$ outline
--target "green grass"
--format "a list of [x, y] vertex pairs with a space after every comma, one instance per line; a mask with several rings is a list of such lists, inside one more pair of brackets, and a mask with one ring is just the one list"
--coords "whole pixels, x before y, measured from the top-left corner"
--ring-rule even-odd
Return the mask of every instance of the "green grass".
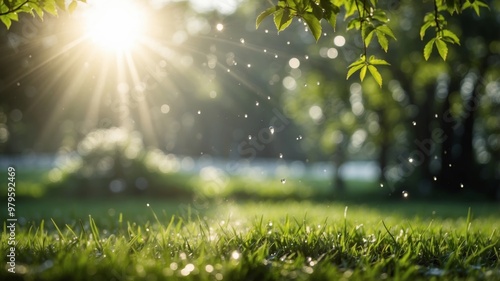
[[[286, 280], [429, 280], [500, 280], [500, 261], [499, 206], [480, 204], [467, 205], [427, 203], [407, 201], [364, 205], [335, 203], [321, 203], [312, 201], [250, 202], [213, 201], [191, 205], [181, 202], [146, 199], [74, 201], [66, 200], [32, 200], [17, 202], [17, 215], [21, 219], [16, 234], [18, 244], [16, 250], [17, 274], [13, 275], [4, 270], [0, 274], [0, 280]], [[5, 225], [1, 238], [1, 253], [7, 253], [7, 235]], [[6, 255], [2, 254], [2, 262], [6, 263]]]

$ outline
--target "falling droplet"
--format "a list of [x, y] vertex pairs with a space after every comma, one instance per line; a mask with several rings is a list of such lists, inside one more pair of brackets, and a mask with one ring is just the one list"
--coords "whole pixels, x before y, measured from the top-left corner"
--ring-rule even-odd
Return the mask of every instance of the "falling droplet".
[[287, 45], [290, 45], [290, 41], [287, 41]]
[[270, 31], [267, 29], [265, 29], [265, 33], [268, 33]]
[[413, 163], [414, 159], [413, 161], [413, 158], [410, 158], [407, 160], [411, 163]]
[[416, 126], [416, 121], [414, 121], [412, 122], [413, 126]]
[[216, 25], [216, 29], [219, 31], [222, 31], [224, 28], [223, 24], [219, 23]]
[[309, 56], [307, 55], [305, 55], [305, 59], [308, 60], [309, 58]]
[[316, 84], [319, 86], [320, 84], [319, 80]]
[[278, 56], [279, 55], [275, 54], [275, 58], [278, 58]]
[[247, 67], [250, 68], [251, 68], [251, 64], [247, 64]]
[[380, 186], [381, 188], [384, 187], [383, 183], [380, 183]]
[[438, 118], [438, 114], [435, 114], [435, 118]]
[[271, 97], [269, 96], [266, 98], [269, 100], [271, 100]]
[[464, 188], [464, 184], [462, 182], [460, 185], [461, 188]]
[[245, 113], [244, 118], [248, 118], [248, 115], [246, 114]]
[[22, 84], [19, 82], [17, 82], [17, 86], [20, 86]]
[[279, 155], [279, 158], [283, 159], [281, 158], [283, 158], [283, 154], [281, 152]]
[[241, 38], [240, 37], [240, 41], [243, 45], [245, 43], [245, 39]]
[[409, 194], [406, 190], [404, 191], [402, 191], [402, 197], [404, 198], [408, 198]]
[[452, 167], [452, 164], [449, 164], [449, 167]]
[[151, 205], [148, 203], [145, 205], [148, 207]]
[[257, 106], [259, 106], [259, 102], [257, 100], [255, 104]]
[[251, 140], [252, 138], [252, 136], [250, 135], [248, 135], [248, 139]]
[[201, 114], [201, 110], [198, 110], [198, 114], [200, 115]]
[[267, 49], [262, 50], [266, 53], [267, 53]]
[[285, 184], [286, 183], [286, 179], [284, 178], [282, 178], [281, 181], [282, 184]]
[[274, 134], [275, 129], [273, 128], [275, 127], [271, 126], [269, 128], [270, 133], [273, 134]]
[[437, 177], [435, 175], [433, 178], [434, 181], [437, 181]]

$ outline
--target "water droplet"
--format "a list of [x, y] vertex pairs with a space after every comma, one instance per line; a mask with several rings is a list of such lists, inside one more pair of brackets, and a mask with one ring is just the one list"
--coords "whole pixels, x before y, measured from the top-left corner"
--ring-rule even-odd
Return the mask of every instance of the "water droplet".
[[255, 103], [256, 106], [259, 106], [259, 102], [257, 100]]
[[309, 56], [307, 55], [305, 55], [305, 59], [308, 60], [309, 58]]
[[282, 184], [285, 184], [286, 183], [286, 179], [284, 178], [282, 178], [281, 181]]
[[235, 260], [239, 259], [240, 257], [240, 253], [237, 251], [233, 251], [231, 255], [231, 258]]
[[449, 164], [449, 167], [452, 167], [452, 164]]
[[219, 23], [216, 25], [216, 29], [219, 31], [222, 31], [224, 28], [223, 24]]
[[283, 159], [281, 158], [283, 158], [283, 154], [281, 152], [279, 155], [279, 158]]
[[416, 121], [413, 121], [412, 124], [414, 126], [416, 126]]
[[251, 68], [251, 64], [247, 64], [247, 67], [250, 68]]
[[271, 126], [269, 128], [271, 134], [274, 134], [275, 129], [273, 128], [275, 127]]
[[266, 28], [264, 32], [267, 33], [270, 31], [267, 29]]
[[148, 207], [151, 205], [148, 203], [145, 205]]
[[244, 118], [248, 118], [248, 115], [246, 114], [245, 113]]
[[269, 100], [272, 98], [269, 96], [266, 98]]
[[17, 82], [17, 86], [20, 86], [22, 84], [19, 82]]
[[251, 134], [250, 136], [249, 134], [248, 139], [251, 140], [252, 138]]
[[240, 41], [243, 45], [245, 43], [245, 39], [244, 38], [240, 38]]
[[402, 197], [404, 198], [408, 198], [409, 197], [409, 193], [405, 190], [403, 191], [402, 192]]
[[380, 183], [380, 187], [384, 187], [384, 184], [382, 183]]
[[275, 58], [278, 58], [278, 56], [279, 55], [275, 54]]
[[435, 114], [435, 118], [438, 118], [438, 114]]
[[413, 161], [413, 158], [410, 158], [407, 160], [411, 163], [413, 163], [414, 159]]
[[464, 188], [464, 184], [462, 182], [460, 185], [461, 188]]
[[319, 86], [320, 84], [319, 80], [316, 84]]
[[201, 110], [197, 110], [199, 111], [196, 113], [201, 114]]
[[290, 45], [290, 41], [287, 41], [287, 45]]
[[262, 50], [266, 53], [267, 51], [267, 49]]
[[437, 181], [437, 177], [435, 175], [433, 178], [434, 181]]

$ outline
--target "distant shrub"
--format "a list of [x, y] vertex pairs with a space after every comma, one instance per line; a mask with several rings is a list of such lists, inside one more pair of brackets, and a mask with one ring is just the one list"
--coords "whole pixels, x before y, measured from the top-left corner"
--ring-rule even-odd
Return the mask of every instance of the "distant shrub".
[[56, 195], [86, 197], [98, 197], [144, 195], [171, 197], [184, 197], [191, 196], [193, 189], [189, 187], [187, 178], [177, 174], [180, 166], [179, 161], [171, 155], [165, 155], [161, 150], [145, 149], [140, 133], [132, 132], [119, 128], [112, 128], [108, 129], [101, 129], [90, 133], [78, 144], [76, 153], [62, 164], [52, 170], [49, 176], [53, 182], [49, 194]]

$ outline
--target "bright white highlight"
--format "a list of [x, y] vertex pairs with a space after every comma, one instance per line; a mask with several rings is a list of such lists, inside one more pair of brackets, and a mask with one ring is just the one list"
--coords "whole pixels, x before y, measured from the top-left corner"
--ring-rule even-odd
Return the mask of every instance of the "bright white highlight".
[[85, 10], [86, 30], [88, 38], [101, 47], [114, 51], [120, 51], [129, 50], [137, 44], [143, 32], [145, 18], [139, 6], [131, 0], [117, 1], [119, 0], [108, 0], [104, 1], [95, 1], [88, 4], [88, 8]]

